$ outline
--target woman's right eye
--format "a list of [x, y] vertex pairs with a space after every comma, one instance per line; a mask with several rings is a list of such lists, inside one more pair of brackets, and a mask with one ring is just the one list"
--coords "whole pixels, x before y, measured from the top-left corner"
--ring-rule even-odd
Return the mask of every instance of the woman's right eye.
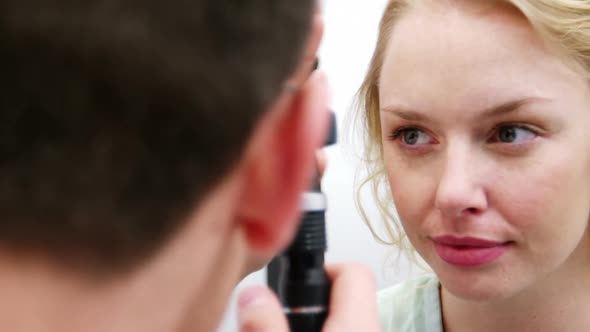
[[409, 146], [416, 146], [421, 145], [432, 144], [434, 141], [429, 135], [422, 130], [417, 128], [409, 127], [401, 128], [396, 130], [390, 135], [390, 139], [394, 141], [399, 139], [402, 144]]

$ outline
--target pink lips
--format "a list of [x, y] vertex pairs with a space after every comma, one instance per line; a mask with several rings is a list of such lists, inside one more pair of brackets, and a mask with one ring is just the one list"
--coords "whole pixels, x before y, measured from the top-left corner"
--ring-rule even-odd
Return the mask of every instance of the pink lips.
[[497, 259], [509, 249], [510, 242], [498, 242], [469, 237], [462, 238], [451, 236], [441, 236], [432, 238], [437, 253], [441, 259], [450, 264], [465, 267], [469, 267], [478, 266], [492, 262]]

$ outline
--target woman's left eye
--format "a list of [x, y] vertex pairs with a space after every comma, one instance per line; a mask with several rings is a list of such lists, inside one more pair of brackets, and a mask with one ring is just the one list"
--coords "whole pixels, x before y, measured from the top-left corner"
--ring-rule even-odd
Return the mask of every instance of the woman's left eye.
[[529, 140], [534, 139], [537, 135], [534, 131], [528, 128], [523, 126], [513, 125], [505, 125], [497, 128], [492, 137], [491, 140], [494, 143], [503, 143], [512, 144], [525, 142]]

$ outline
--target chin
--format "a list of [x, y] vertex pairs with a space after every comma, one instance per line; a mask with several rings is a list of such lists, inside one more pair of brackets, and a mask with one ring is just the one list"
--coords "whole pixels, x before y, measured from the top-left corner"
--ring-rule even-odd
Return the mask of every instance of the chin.
[[468, 271], [445, 271], [437, 272], [438, 277], [441, 284], [444, 289], [455, 297], [466, 301], [481, 302], [501, 301], [513, 296], [518, 292], [516, 285], [511, 283], [511, 278], [493, 273], [493, 271], [475, 270]]
[[497, 301], [505, 299], [510, 297], [509, 292], [506, 292], [500, 289], [496, 286], [486, 285], [481, 285], [466, 287], [467, 285], [456, 284], [452, 282], [445, 282], [441, 280], [442, 285], [446, 291], [455, 297], [461, 299], [465, 301], [478, 302], [486, 302]]

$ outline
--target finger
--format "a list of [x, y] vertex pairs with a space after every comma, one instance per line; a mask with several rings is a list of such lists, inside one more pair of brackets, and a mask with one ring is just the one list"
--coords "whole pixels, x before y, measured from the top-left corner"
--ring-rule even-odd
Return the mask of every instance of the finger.
[[324, 332], [349, 331], [356, 331], [371, 332], [380, 331], [377, 307], [376, 294], [376, 285], [373, 273], [366, 267], [362, 265], [352, 264], [338, 265], [328, 267], [327, 270], [332, 280], [332, 286], [330, 308], [329, 316], [325, 324]]
[[254, 287], [245, 290], [241, 293], [238, 301], [239, 313], [239, 324], [241, 332], [288, 332], [288, 326], [281, 305], [273, 293], [267, 287]]

